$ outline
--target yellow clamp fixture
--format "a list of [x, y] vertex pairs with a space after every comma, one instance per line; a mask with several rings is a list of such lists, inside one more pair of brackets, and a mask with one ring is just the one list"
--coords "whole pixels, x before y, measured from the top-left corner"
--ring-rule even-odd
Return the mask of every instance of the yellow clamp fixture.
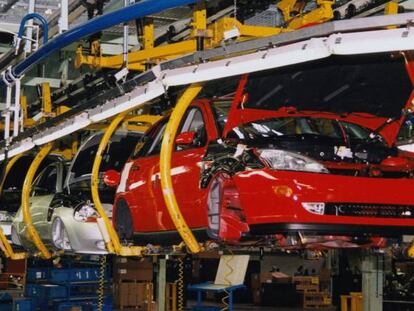
[[22, 195], [22, 208], [23, 220], [26, 225], [26, 229], [29, 236], [31, 240], [39, 251], [44, 259], [50, 259], [52, 255], [45, 246], [33, 224], [32, 218], [30, 210], [30, 197], [31, 187], [33, 180], [35, 174], [42, 162], [47, 156], [53, 147], [53, 143], [49, 143], [44, 145], [36, 156], [31, 165], [25, 179], [23, 184]]
[[109, 234], [109, 240], [105, 240], [108, 252], [123, 256], [142, 256], [142, 253], [145, 248], [137, 246], [126, 247], [121, 245], [118, 235], [113, 226], [104, 209], [100, 200], [98, 187], [99, 183], [99, 170], [103, 155], [111, 137], [120, 124], [125, 118], [128, 115], [129, 111], [120, 114], [115, 117], [105, 132], [97, 151], [93, 166], [91, 178], [91, 192], [94, 205], [101, 218], [97, 221], [103, 221], [106, 232], [104, 235]]
[[198, 84], [194, 84], [189, 86], [180, 98], [171, 115], [165, 131], [162, 143], [160, 155], [160, 171], [161, 183], [164, 199], [169, 213], [176, 228], [187, 246], [192, 253], [197, 253], [201, 251], [201, 247], [194, 236], [192, 232], [189, 228], [180, 210], [175, 196], [170, 173], [171, 169], [171, 158], [174, 145], [174, 140], [183, 115], [191, 103], [202, 89], [202, 85]]

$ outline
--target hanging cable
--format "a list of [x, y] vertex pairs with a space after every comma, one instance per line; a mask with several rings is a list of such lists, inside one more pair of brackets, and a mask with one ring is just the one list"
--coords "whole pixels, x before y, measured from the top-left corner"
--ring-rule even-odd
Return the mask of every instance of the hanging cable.
[[[228, 270], [224, 277], [225, 285], [230, 286], [232, 285], [232, 281], [228, 278], [233, 274], [234, 270], [231, 264], [229, 263], [233, 260], [234, 256], [234, 255], [231, 249], [229, 249], [230, 255], [224, 257], [225, 264], [228, 269]], [[230, 294], [229, 293], [226, 288], [225, 290], [224, 288], [225, 295], [221, 300], [224, 306], [221, 310], [221, 311], [225, 311], [229, 310], [229, 304], [228, 302]]]
[[178, 293], [177, 291], [178, 297], [178, 311], [183, 311], [184, 309], [184, 261], [182, 257], [179, 257], [178, 262], [178, 278], [176, 282], [177, 283], [177, 287]]
[[106, 260], [107, 260], [105, 255], [104, 255], [99, 258], [100, 263], [99, 277], [98, 288], [98, 302], [97, 311], [101, 311], [103, 310], [104, 300], [104, 290], [105, 280], [106, 264]]

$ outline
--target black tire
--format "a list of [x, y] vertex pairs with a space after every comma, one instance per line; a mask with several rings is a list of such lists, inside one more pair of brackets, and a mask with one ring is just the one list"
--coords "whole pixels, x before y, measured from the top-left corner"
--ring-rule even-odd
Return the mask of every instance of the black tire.
[[230, 178], [230, 175], [226, 172], [218, 172], [213, 178], [210, 183], [208, 195], [208, 225], [207, 234], [209, 238], [215, 240], [219, 240], [220, 224], [221, 204], [221, 200], [222, 182], [226, 179]]
[[341, 15], [339, 11], [334, 11], [333, 16], [334, 16], [333, 19], [336, 20], [340, 20], [341, 19]]
[[346, 18], [348, 18], [348, 19], [353, 17], [357, 14], [357, 10], [355, 5], [351, 4], [350, 4], [347, 9], [346, 12]]
[[131, 241], [133, 238], [133, 224], [131, 211], [125, 201], [120, 201], [117, 203], [117, 207], [115, 211], [115, 229], [121, 241]]

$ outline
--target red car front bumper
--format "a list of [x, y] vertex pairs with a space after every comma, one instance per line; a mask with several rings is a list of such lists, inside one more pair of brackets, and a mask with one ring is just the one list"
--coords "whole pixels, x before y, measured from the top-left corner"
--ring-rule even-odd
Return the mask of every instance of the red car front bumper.
[[[255, 234], [303, 230], [321, 233], [361, 234], [368, 233], [384, 236], [414, 233], [414, 179], [393, 179], [360, 177], [287, 171], [277, 171], [268, 169], [241, 172], [235, 175], [233, 179], [239, 191], [242, 210], [251, 233]], [[323, 214], [311, 213], [303, 207], [303, 203], [325, 203], [325, 209]]]

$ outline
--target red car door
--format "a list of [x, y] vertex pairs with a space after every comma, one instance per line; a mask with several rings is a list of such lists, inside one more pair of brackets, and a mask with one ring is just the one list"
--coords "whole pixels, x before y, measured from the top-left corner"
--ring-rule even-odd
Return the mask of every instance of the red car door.
[[[192, 228], [197, 228], [206, 227], [207, 223], [207, 211], [206, 207], [207, 197], [206, 189], [200, 189], [199, 185], [201, 168], [201, 161], [206, 151], [208, 141], [217, 138], [217, 133], [208, 103], [203, 101], [193, 105], [187, 110], [182, 123], [179, 129], [178, 134], [193, 132], [195, 136], [193, 143], [185, 146], [176, 146], [172, 156], [171, 167], [171, 176], [177, 201], [184, 216], [188, 224]], [[174, 226], [166, 207], [162, 193], [161, 185], [159, 177], [159, 162], [154, 167], [153, 174], [151, 175], [153, 190], [157, 206], [157, 214], [160, 230], [175, 230]]]
[[156, 185], [153, 184], [154, 180], [154, 170], [159, 166], [159, 153], [163, 134], [167, 123], [164, 121], [157, 125], [147, 136], [148, 140], [136, 154], [130, 160], [125, 166], [121, 181], [117, 192], [124, 192], [124, 197], [130, 209], [134, 225], [134, 231], [139, 232], [150, 232], [160, 230], [160, 222], [158, 221], [157, 206], [158, 202], [155, 195]]

